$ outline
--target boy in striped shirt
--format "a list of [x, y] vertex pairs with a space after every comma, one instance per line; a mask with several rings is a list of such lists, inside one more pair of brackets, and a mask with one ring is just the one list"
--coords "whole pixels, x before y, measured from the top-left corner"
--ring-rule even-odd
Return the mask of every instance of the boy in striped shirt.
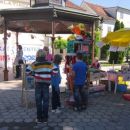
[[51, 79], [53, 67], [53, 64], [45, 59], [46, 55], [46, 52], [41, 49], [37, 51], [36, 56], [36, 61], [31, 64], [31, 65], [27, 67], [26, 72], [28, 74], [30, 74], [34, 76], [35, 80], [35, 96], [37, 112], [37, 123], [43, 122], [46, 123], [48, 119], [49, 100], [49, 87], [51, 83]]

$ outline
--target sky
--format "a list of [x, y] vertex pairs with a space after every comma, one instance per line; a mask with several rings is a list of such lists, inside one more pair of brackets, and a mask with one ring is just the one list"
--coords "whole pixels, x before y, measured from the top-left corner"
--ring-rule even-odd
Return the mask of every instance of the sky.
[[[85, 0], [91, 3], [97, 4], [102, 6], [109, 7], [119, 6], [127, 9], [130, 9], [130, 0]], [[78, 5], [80, 5], [81, 4], [83, 0], [69, 0]]]

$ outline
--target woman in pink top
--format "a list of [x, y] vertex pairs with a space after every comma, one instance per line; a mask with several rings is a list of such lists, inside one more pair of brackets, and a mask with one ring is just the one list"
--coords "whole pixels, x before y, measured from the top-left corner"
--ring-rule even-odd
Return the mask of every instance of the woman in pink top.
[[44, 46], [43, 50], [45, 50], [47, 54], [46, 55], [46, 60], [49, 61], [53, 61], [53, 55], [49, 53], [49, 48], [46, 46]]

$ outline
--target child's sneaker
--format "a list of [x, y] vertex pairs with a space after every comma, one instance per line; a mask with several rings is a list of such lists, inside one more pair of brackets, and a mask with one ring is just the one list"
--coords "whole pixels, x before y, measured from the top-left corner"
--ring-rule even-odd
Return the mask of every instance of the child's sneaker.
[[61, 114], [61, 110], [57, 109], [56, 108], [55, 113], [59, 114], [60, 112]]
[[81, 110], [86, 110], [87, 108], [87, 106], [86, 105], [82, 105], [81, 108]]
[[64, 109], [64, 106], [60, 106], [60, 107], [57, 108], [59, 109]]
[[56, 109], [52, 109], [51, 112], [54, 113], [56, 112]]
[[41, 121], [46, 124], [48, 122], [48, 118], [47, 120], [46, 118]]
[[79, 112], [81, 111], [81, 109], [76, 107], [74, 107], [73, 110]]
[[37, 119], [34, 121], [38, 124], [42, 123], [42, 119]]

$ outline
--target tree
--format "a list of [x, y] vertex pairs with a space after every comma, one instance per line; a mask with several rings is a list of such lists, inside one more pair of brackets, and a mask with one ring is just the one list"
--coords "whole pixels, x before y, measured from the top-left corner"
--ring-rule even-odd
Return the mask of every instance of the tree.
[[[110, 52], [109, 63], [113, 63], [113, 60], [115, 64], [119, 63], [119, 64], [123, 62], [124, 56], [125, 53], [123, 52]], [[121, 22], [118, 20], [116, 20], [115, 24], [114, 31], [116, 31], [122, 28], [124, 28], [124, 26], [123, 22]]]
[[120, 21], [118, 20], [116, 20], [114, 30], [115, 31], [119, 30], [121, 27]]
[[124, 28], [124, 26], [123, 22], [121, 22], [120, 27], [120, 28]]
[[64, 50], [67, 46], [67, 40], [64, 39], [59, 36], [54, 42], [54, 45], [55, 49], [60, 49], [60, 53], [63, 53], [63, 48]]
[[96, 58], [97, 56], [98, 58], [99, 49], [100, 48], [96, 46], [96, 43], [100, 41], [101, 39], [101, 29], [97, 28], [95, 32], [95, 53], [94, 53]]

